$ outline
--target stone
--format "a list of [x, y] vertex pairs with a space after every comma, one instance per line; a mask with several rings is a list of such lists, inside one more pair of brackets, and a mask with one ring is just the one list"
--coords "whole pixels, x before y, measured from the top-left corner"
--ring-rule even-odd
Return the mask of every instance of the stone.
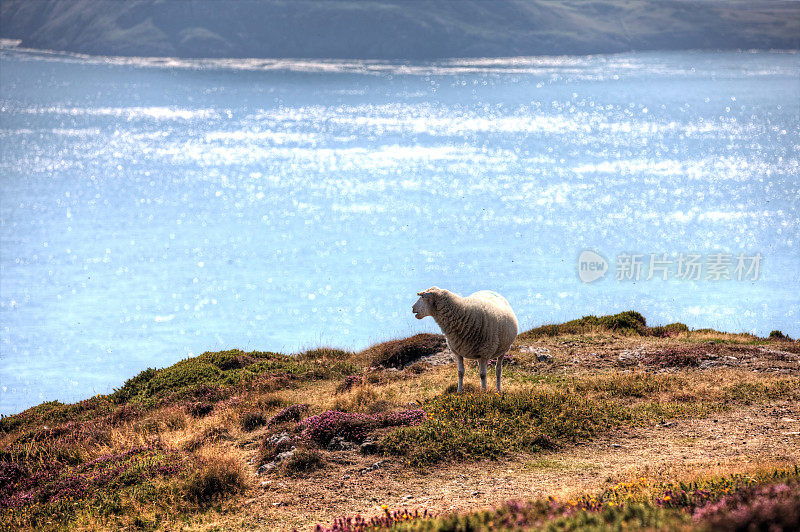
[[550, 362], [553, 360], [553, 356], [548, 353], [541, 353], [537, 354], [537, 360], [540, 362]]
[[280, 463], [287, 459], [292, 457], [296, 451], [296, 448], [293, 447], [291, 450], [278, 454], [275, 459], [273, 463]]
[[269, 441], [272, 443], [275, 443], [282, 438], [289, 438], [290, 436], [287, 432], [284, 432], [280, 433], [274, 434], [269, 437]]
[[257, 471], [257, 475], [262, 475], [268, 471], [276, 467], [276, 464], [273, 462], [269, 463], [266, 463], [261, 465]]
[[290, 445], [292, 444], [292, 440], [289, 436], [289, 435], [284, 433], [281, 437], [274, 441], [273, 445], [277, 447], [283, 445]]
[[361, 453], [366, 455], [371, 454], [376, 454], [378, 451], [377, 443], [372, 440], [366, 440], [361, 444], [359, 449]]

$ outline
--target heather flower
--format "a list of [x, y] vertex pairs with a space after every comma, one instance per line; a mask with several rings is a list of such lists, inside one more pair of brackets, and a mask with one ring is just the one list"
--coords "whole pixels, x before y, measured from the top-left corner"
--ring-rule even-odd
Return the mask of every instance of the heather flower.
[[367, 435], [376, 429], [395, 426], [403, 426], [419, 424], [425, 417], [424, 410], [410, 410], [370, 415], [355, 413], [348, 413], [332, 410], [306, 419], [301, 422], [303, 436], [321, 445], [327, 445], [336, 435], [348, 441], [357, 442], [363, 442]]
[[787, 531], [800, 529], [800, 484], [796, 483], [789, 484], [782, 483], [773, 485], [762, 486], [740, 490], [715, 502], [710, 503], [696, 510], [693, 515], [694, 520], [705, 523], [711, 530], [724, 530], [745, 532], [751, 530]]
[[368, 519], [358, 515], [354, 517], [342, 517], [335, 519], [331, 527], [326, 527], [317, 523], [315, 527], [315, 532], [360, 532], [368, 530], [389, 528], [398, 523], [418, 519], [425, 519], [433, 517], [427, 510], [410, 512], [406, 509], [400, 510], [390, 511], [386, 505], [381, 505], [384, 515], [379, 515]]

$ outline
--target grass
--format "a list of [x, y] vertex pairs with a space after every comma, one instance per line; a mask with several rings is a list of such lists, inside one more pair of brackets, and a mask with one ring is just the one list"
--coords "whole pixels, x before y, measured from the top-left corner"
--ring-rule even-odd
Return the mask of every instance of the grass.
[[[648, 327], [639, 313], [627, 312], [612, 316], [586, 318], [523, 333], [512, 351], [514, 362], [505, 368], [502, 395], [477, 391], [473, 367], [468, 367], [466, 394], [454, 394], [455, 368], [414, 362], [443, 348], [442, 336], [424, 335], [382, 343], [358, 353], [323, 347], [292, 356], [268, 352], [231, 350], [205, 353], [161, 369], [146, 369], [108, 396], [98, 396], [73, 404], [46, 402], [14, 416], [0, 418], [0, 511], [3, 526], [26, 529], [57, 528], [200, 528], [211, 522], [228, 529], [263, 527], [262, 516], [242, 503], [261, 496], [254, 474], [260, 465], [295, 446], [296, 451], [263, 477], [286, 483], [289, 492], [302, 494], [304, 482], [321, 485], [333, 480], [352, 505], [365, 499], [358, 485], [372, 490], [370, 476], [353, 485], [343, 477], [379, 473], [341, 473], [352, 463], [355, 471], [387, 458], [400, 469], [382, 478], [399, 485], [449, 467], [466, 467], [482, 460], [520, 464], [520, 471], [565, 474], [575, 471], [575, 459], [564, 458], [575, 446], [617, 431], [662, 424], [668, 420], [697, 420], [760, 405], [791, 410], [800, 400], [797, 342], [775, 336], [769, 339], [709, 331], [692, 331], [680, 326]], [[695, 526], [694, 520], [676, 520], [677, 509], [656, 500], [668, 487], [658, 485], [628, 489], [622, 511], [610, 505], [619, 502], [603, 490], [598, 509], [582, 502], [564, 514], [568, 500], [535, 502], [421, 520], [425, 512], [384, 511], [380, 526], [430, 526], [435, 530], [522, 518], [568, 529], [582, 524], [603, 529], [637, 524]], [[361, 456], [358, 443], [372, 439], [383, 456]], [[704, 441], [685, 434], [682, 447], [702, 447]], [[703, 370], [708, 363], [734, 359], [736, 365]], [[619, 352], [640, 352], [632, 362], [618, 363]], [[548, 362], [538, 362], [536, 349], [546, 348], [553, 358]], [[580, 469], [588, 473], [597, 468], [587, 456]], [[270, 527], [285, 528], [289, 525], [273, 516]], [[755, 505], [762, 513], [782, 505], [783, 498], [767, 508]], [[292, 511], [305, 512], [307, 525], [312, 506]], [[763, 492], [762, 499], [784, 497]]]
[[[648, 397], [666, 390], [680, 379], [650, 375], [611, 376], [574, 380], [561, 386], [506, 393], [442, 394], [422, 403], [427, 416], [422, 424], [397, 430], [383, 437], [379, 445], [386, 454], [404, 456], [412, 466], [424, 466], [447, 460], [468, 460], [495, 459], [513, 453], [556, 449], [591, 437], [616, 427], [638, 425], [682, 417], [701, 417], [726, 408], [723, 403], [699, 401], [665, 402], [658, 400], [645, 400], [633, 404], [612, 400], [613, 398]], [[748, 400], [766, 396], [777, 389], [794, 393], [800, 390], [800, 381], [779, 381], [776, 385], [742, 396]]]
[[231, 453], [224, 454], [216, 453], [208, 453], [202, 456], [191, 473], [185, 480], [184, 491], [188, 500], [200, 505], [206, 505], [246, 490], [249, 480], [249, 476], [237, 457]]

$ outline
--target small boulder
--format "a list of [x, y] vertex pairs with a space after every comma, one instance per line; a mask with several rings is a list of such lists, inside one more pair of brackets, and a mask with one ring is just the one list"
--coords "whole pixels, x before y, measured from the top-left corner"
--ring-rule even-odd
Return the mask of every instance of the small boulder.
[[280, 463], [287, 459], [292, 457], [296, 451], [296, 448], [293, 447], [291, 450], [281, 453], [276, 456], [274, 462], [272, 463]]
[[365, 455], [375, 454], [378, 452], [378, 448], [377, 443], [373, 440], [365, 440], [360, 446], [360, 452]]

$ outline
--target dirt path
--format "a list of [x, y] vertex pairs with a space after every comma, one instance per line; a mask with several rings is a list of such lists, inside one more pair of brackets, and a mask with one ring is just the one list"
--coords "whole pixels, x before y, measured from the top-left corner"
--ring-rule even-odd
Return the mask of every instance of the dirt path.
[[382, 503], [392, 508], [427, 509], [437, 513], [478, 509], [495, 505], [510, 499], [526, 499], [552, 495], [558, 498], [600, 490], [605, 486], [638, 476], [644, 476], [657, 480], [684, 476], [686, 470], [722, 474], [758, 463], [800, 463], [800, 403], [783, 403], [752, 406], [702, 419], [679, 420], [662, 426], [619, 430], [561, 451], [536, 455], [521, 455], [501, 461], [466, 464], [439, 465], [423, 475], [404, 467], [399, 460], [387, 460], [372, 471], [358, 473], [380, 461], [380, 457], [363, 457], [352, 452], [333, 452], [329, 454], [329, 465], [324, 471], [299, 480], [264, 479], [268, 484], [255, 489], [237, 518], [241, 527], [263, 527], [276, 530], [309, 529], [316, 523], [329, 524], [336, 516], [360, 514], [369, 516], [381, 513]]

